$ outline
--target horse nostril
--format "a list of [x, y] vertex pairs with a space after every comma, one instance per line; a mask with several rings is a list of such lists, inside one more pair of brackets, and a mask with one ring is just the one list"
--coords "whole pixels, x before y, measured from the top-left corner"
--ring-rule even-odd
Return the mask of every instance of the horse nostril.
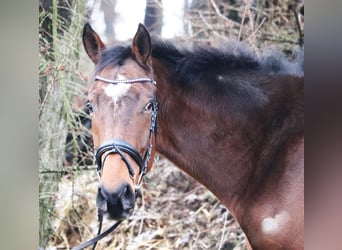
[[134, 208], [135, 202], [135, 195], [130, 185], [129, 186], [128, 184], [124, 186], [121, 194], [120, 197], [122, 204], [124, 210], [130, 210]]
[[127, 185], [126, 188], [125, 186], [123, 192], [121, 196], [124, 198], [129, 199], [132, 197], [133, 192], [131, 192], [130, 188], [131, 190], [130, 186]]
[[101, 210], [104, 214], [107, 210], [107, 199], [106, 199], [101, 187], [99, 187], [98, 190], [96, 198], [96, 204], [98, 209]]

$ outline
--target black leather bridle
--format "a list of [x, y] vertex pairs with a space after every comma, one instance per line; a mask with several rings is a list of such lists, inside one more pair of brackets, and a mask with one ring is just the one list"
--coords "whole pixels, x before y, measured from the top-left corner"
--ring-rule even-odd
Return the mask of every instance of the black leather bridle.
[[[95, 159], [97, 167], [97, 172], [100, 174], [102, 168], [107, 156], [110, 154], [119, 154], [125, 163], [128, 169], [129, 174], [134, 183], [135, 178], [135, 174], [133, 169], [131, 165], [123, 153], [127, 154], [136, 162], [139, 167], [139, 177], [136, 185], [138, 188], [141, 184], [143, 177], [146, 173], [148, 164], [149, 164], [151, 157], [153, 145], [152, 138], [156, 132], [157, 128], [157, 124], [158, 104], [155, 98], [151, 103], [152, 107], [151, 124], [149, 134], [148, 143], [148, 147], [144, 155], [145, 156], [141, 156], [137, 150], [129, 143], [123, 140], [119, 139], [114, 139], [104, 142], [95, 152]], [[146, 82], [156, 85], [156, 83], [153, 79], [147, 78], [139, 78], [119, 80], [113, 80], [95, 76], [95, 81], [98, 80], [108, 83], [113, 84], [129, 84]]]
[[[125, 155], [126, 154], [130, 156], [137, 164], [139, 167], [139, 177], [135, 188], [139, 188], [143, 179], [143, 178], [147, 171], [147, 168], [151, 159], [153, 146], [153, 135], [155, 135], [157, 131], [157, 124], [158, 104], [156, 98], [151, 102], [152, 106], [151, 124], [150, 128], [148, 142], [148, 147], [146, 151], [143, 156], [136, 150], [134, 146], [123, 140], [119, 139], [112, 139], [103, 143], [97, 150], [94, 150], [95, 160], [97, 168], [97, 172], [100, 177], [101, 170], [108, 155], [113, 154], [119, 154], [125, 163], [131, 178], [134, 182], [135, 178], [135, 174], [134, 170]], [[96, 243], [107, 235], [115, 229], [122, 221], [118, 221], [111, 227], [101, 234], [102, 222], [103, 216], [103, 212], [98, 207], [99, 228], [98, 233], [96, 237], [76, 247], [72, 248], [72, 250], [80, 250], [93, 244], [93, 250], [96, 246]], [[111, 84], [125, 84], [144, 83], [142, 82], [151, 83], [155, 85], [157, 84], [153, 79], [147, 78], [138, 78], [119, 80], [114, 80], [103, 78], [99, 76], [95, 76], [95, 81], [99, 80]]]

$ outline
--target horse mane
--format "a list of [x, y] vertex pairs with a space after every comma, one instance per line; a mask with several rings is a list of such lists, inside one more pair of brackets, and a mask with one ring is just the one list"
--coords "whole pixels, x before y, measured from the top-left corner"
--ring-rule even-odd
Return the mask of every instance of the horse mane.
[[219, 48], [207, 46], [195, 46], [191, 48], [179, 48], [173, 43], [156, 38], [152, 40], [153, 43], [152, 56], [162, 62], [169, 66], [170, 69], [174, 70], [174, 74], [185, 84], [192, 84], [200, 81], [203, 77], [207, 79], [209, 75], [218, 75], [235, 71], [245, 70], [256, 73], [279, 74], [287, 74], [301, 76], [304, 74], [304, 51], [300, 49], [293, 51], [292, 60], [282, 52], [274, 48], [269, 48], [265, 49], [258, 54], [250, 49], [247, 45], [242, 42], [231, 41]]

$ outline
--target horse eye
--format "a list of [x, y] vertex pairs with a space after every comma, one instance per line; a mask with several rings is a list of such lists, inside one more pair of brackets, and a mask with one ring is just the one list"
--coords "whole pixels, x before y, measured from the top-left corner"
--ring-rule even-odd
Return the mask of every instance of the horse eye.
[[151, 111], [153, 108], [153, 104], [154, 103], [150, 102], [144, 107], [144, 111]]
[[90, 101], [87, 101], [86, 104], [87, 110], [88, 108], [89, 113], [92, 113], [93, 111], [93, 106]]

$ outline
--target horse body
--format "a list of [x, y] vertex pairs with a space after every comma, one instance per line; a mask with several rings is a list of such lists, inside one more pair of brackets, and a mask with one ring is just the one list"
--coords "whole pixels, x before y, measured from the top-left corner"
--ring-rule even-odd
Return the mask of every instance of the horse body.
[[[140, 25], [130, 47], [105, 50], [105, 47], [95, 32], [86, 27], [83, 38], [87, 53], [97, 66], [96, 74], [109, 78], [135, 78], [143, 75], [153, 78], [158, 83], [156, 88], [139, 83], [128, 87], [121, 86], [119, 91], [109, 94], [107, 83], [96, 82], [91, 86], [90, 96], [94, 102], [102, 102], [103, 112], [93, 118], [94, 145], [97, 149], [103, 141], [120, 136], [136, 147], [139, 153], [143, 154], [145, 145], [147, 134], [142, 130], [148, 128], [149, 120], [141, 107], [155, 94], [159, 103], [158, 118], [158, 132], [156, 138], [156, 150], [212, 191], [232, 213], [247, 236], [251, 249], [303, 249], [304, 205], [304, 131], [303, 104], [304, 78], [301, 70], [283, 62], [278, 64], [270, 59], [264, 63], [247, 53], [232, 52], [227, 54], [217, 50], [187, 51], [178, 49], [171, 44], [157, 41], [152, 44], [147, 30]], [[128, 174], [125, 164], [116, 153], [104, 156], [100, 188], [98, 198], [100, 207], [103, 203], [112, 217], [127, 217], [131, 212], [135, 198], [133, 190], [137, 179], [129, 180], [124, 185], [122, 181]], [[136, 114], [134, 122], [132, 117], [127, 119], [127, 113]], [[136, 172], [138, 170], [135, 163], [129, 159]], [[115, 118], [108, 118], [108, 113], [114, 113]], [[100, 100], [94, 100], [94, 95]], [[131, 132], [138, 128], [136, 133]]]
[[[232, 212], [252, 243], [255, 249], [303, 249], [303, 179], [304, 174], [303, 153], [303, 111], [296, 111], [303, 106], [303, 77], [285, 75], [281, 76], [253, 75], [227, 77], [223, 80], [225, 85], [234, 84], [235, 78], [240, 79], [241, 83], [255, 85], [254, 91], [261, 95], [255, 100], [248, 100], [244, 104], [252, 107], [241, 107], [233, 98], [229, 100], [225, 94], [211, 95], [206, 86], [202, 87], [194, 86], [180, 91], [178, 86], [174, 86], [172, 72], [165, 72], [160, 76], [155, 73], [158, 89], [157, 95], [160, 102], [158, 125], [157, 150], [190, 175], [203, 184], [216, 195], [225, 206]], [[155, 72], [160, 72], [159, 67], [166, 68], [160, 65], [158, 59], [152, 56], [153, 66]], [[290, 248], [285, 247], [290, 238], [294, 246]], [[275, 84], [280, 86], [275, 90]], [[242, 92], [241, 95], [249, 95]]]

